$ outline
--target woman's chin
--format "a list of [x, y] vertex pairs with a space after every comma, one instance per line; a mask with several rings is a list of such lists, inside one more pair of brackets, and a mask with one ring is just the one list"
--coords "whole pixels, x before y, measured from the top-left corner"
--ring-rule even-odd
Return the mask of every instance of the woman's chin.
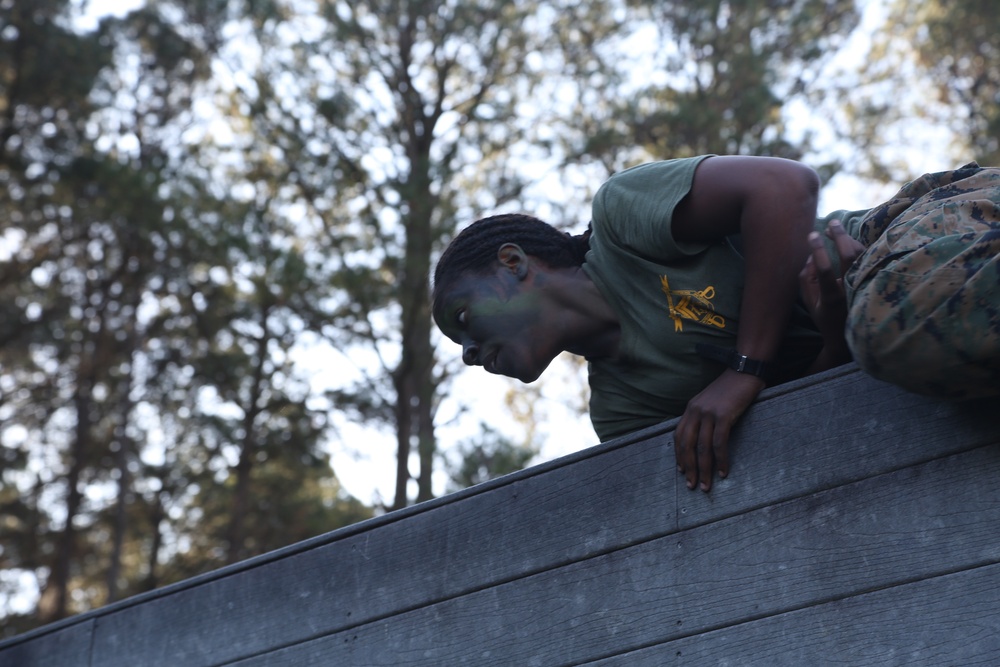
[[498, 369], [489, 372], [514, 379], [526, 384], [529, 384], [535, 381], [540, 377], [541, 373], [529, 372], [524, 372], [512, 370], [508, 371], [503, 371]]
[[532, 383], [540, 377], [542, 371], [530, 368], [525, 369], [512, 368], [496, 365], [491, 369], [489, 368], [485, 369], [489, 372], [518, 380], [523, 383], [528, 384]]
[[503, 354], [497, 354], [485, 368], [490, 372], [512, 378], [526, 384], [530, 384], [539, 379], [553, 359], [526, 357], [513, 354], [505, 350]]
[[509, 374], [509, 376], [519, 380], [523, 383], [528, 384], [532, 383], [540, 378], [548, 366], [550, 364], [546, 363], [544, 365], [540, 364], [533, 365], [527, 368], [522, 369], [518, 372]]

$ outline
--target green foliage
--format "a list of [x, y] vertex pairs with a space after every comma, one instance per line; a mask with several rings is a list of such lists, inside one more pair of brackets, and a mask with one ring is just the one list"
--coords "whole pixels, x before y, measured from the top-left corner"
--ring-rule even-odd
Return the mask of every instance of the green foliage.
[[68, 8], [69, 0], [36, 0], [32, 2], [5, 2], [0, 5], [0, 96], [3, 101], [0, 111], [8, 116], [8, 122], [17, 103], [36, 109], [62, 110], [76, 112], [84, 108], [84, 102], [98, 75], [109, 63], [110, 50], [97, 35], [77, 35], [66, 29], [58, 19]]
[[[399, 463], [393, 507], [409, 504], [408, 481], [417, 479], [417, 501], [432, 497], [431, 476], [436, 455], [435, 412], [448, 374], [436, 376], [427, 280], [433, 258], [453, 232], [458, 219], [472, 219], [483, 206], [497, 206], [520, 195], [526, 182], [509, 165], [510, 149], [532, 133], [531, 123], [516, 121], [519, 105], [529, 98], [537, 76], [526, 68], [527, 55], [545, 46], [542, 36], [523, 27], [536, 5], [482, 0], [478, 2], [333, 2], [320, 5], [315, 16], [293, 2], [254, 21], [256, 45], [262, 57], [252, 83], [234, 91], [234, 106], [241, 109], [265, 180], [276, 185], [266, 198], [273, 210], [294, 208], [305, 212], [299, 237], [312, 248], [306, 259], [322, 278], [326, 309], [311, 320], [331, 345], [349, 359], [366, 358], [374, 362], [356, 364], [356, 379], [330, 390], [328, 396], [339, 411], [382, 425], [396, 437]], [[287, 40], [288, 26], [302, 20], [315, 28]], [[411, 452], [420, 469], [410, 472]], [[280, 161], [265, 159], [264, 152], [280, 156]]]
[[[621, 65], [634, 71], [604, 77], [607, 83], [596, 114], [585, 114], [591, 123], [576, 152], [596, 157], [613, 169], [638, 159], [682, 157], [709, 153], [773, 155], [798, 159], [811, 149], [810, 137], [789, 138], [784, 111], [791, 101], [816, 95], [819, 74], [858, 23], [858, 13], [853, 0], [713, 0], [702, 3], [629, 1], [631, 19], [624, 27], [632, 33], [626, 47], [617, 47]], [[635, 60], [621, 59], [621, 51], [630, 52]], [[643, 148], [644, 155], [628, 149], [635, 144]]]
[[995, 4], [986, 0], [960, 0], [944, 3], [937, 0], [907, 0], [896, 3], [892, 19], [906, 31], [916, 52], [919, 64], [936, 87], [938, 99], [957, 111], [962, 142], [975, 158], [986, 164], [1000, 164], [1000, 38], [1000, 20]]
[[[312, 296], [320, 292], [288, 224], [254, 200], [232, 201], [206, 179], [205, 146], [184, 141], [195, 97], [204, 94], [216, 39], [210, 19], [194, 24], [176, 10], [189, 10], [204, 18], [225, 4], [192, 2], [171, 7], [163, 2], [103, 23], [94, 34], [74, 34], [53, 6], [37, 6], [26, 16], [2, 6], [27, 27], [3, 30], [0, 133], [7, 139], [0, 154], [0, 178], [7, 184], [0, 211], [10, 223], [3, 231], [5, 260], [0, 267], [0, 439], [3, 445], [0, 498], [5, 510], [0, 561], [5, 571], [31, 574], [43, 589], [36, 614], [4, 626], [17, 630], [323, 532], [371, 514], [340, 490], [322, 447], [328, 425], [326, 413], [307, 406], [309, 392], [292, 365], [290, 352], [317, 309]], [[42, 79], [38, 72], [78, 72], [70, 86], [57, 75]], [[5, 594], [16, 595], [19, 589], [7, 578]]]
[[976, 158], [982, 164], [1000, 164], [1000, 72], [997, 33], [1000, 23], [992, 3], [981, 0], [961, 0], [952, 4], [931, 0], [890, 0], [885, 21], [876, 27], [859, 75], [841, 84], [840, 97], [843, 117], [841, 133], [856, 149], [857, 171], [883, 182], [896, 182], [914, 177], [914, 153], [926, 155], [930, 138], [946, 135], [939, 145], [950, 139], [949, 155], [942, 155], [937, 168], [946, 169]]
[[518, 444], [485, 423], [480, 422], [480, 431], [476, 436], [456, 445], [455, 450], [458, 460], [451, 462], [447, 465], [451, 491], [457, 491], [525, 468], [538, 453], [537, 448]]

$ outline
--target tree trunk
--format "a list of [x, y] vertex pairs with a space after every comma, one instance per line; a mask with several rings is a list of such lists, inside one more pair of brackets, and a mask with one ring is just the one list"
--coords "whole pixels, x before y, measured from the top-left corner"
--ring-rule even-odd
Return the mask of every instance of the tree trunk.
[[[118, 448], [115, 452], [115, 463], [118, 474], [117, 496], [113, 530], [113, 542], [107, 576], [107, 604], [117, 601], [119, 595], [118, 584], [121, 575], [123, 550], [127, 528], [127, 511], [131, 484], [128, 466], [129, 456], [133, 450], [132, 443], [128, 434], [128, 427], [133, 407], [131, 395], [134, 376], [136, 339], [135, 332], [135, 322], [130, 322], [129, 327], [131, 333], [127, 339], [131, 348], [128, 373], [120, 384], [119, 410], [116, 441]], [[135, 309], [137, 304], [132, 304]]]
[[82, 501], [82, 494], [79, 487], [91, 433], [91, 401], [88, 387], [78, 386], [73, 400], [77, 416], [77, 423], [69, 455], [70, 467], [66, 477], [67, 492], [65, 525], [57, 540], [57, 547], [53, 567], [39, 606], [40, 615], [47, 623], [64, 618], [68, 615], [68, 592], [70, 577], [70, 572], [76, 551], [76, 536], [74, 521], [79, 512]]
[[[121, 571], [122, 554], [127, 523], [127, 496], [130, 487], [128, 475], [127, 460], [127, 452], [122, 438], [118, 443], [118, 449], [115, 453], [116, 466], [119, 476], [118, 480], [112, 543], [112, 548], [107, 575], [107, 605], [118, 599], [118, 582]], [[121, 427], [123, 432], [125, 428], [124, 423]]]
[[[436, 448], [436, 440], [433, 421], [433, 400], [434, 388], [432, 376], [433, 358], [430, 348], [430, 335], [431, 319], [428, 313], [424, 321], [423, 329], [418, 333], [423, 334], [418, 342], [418, 362], [415, 374], [416, 394], [418, 399], [414, 409], [416, 413], [416, 426], [420, 467], [417, 502], [421, 502], [433, 498], [432, 477]], [[425, 308], [429, 311], [429, 303]], [[425, 294], [425, 305], [427, 299]]]
[[235, 470], [236, 474], [236, 482], [232, 514], [230, 520], [227, 554], [226, 560], [227, 564], [235, 563], [243, 559], [246, 552], [244, 541], [245, 541], [244, 527], [248, 507], [250, 479], [253, 465], [252, 459], [253, 451], [252, 436], [248, 436], [245, 440], [241, 449], [240, 458]]
[[261, 311], [261, 324], [263, 332], [258, 342], [257, 357], [248, 403], [244, 407], [243, 432], [244, 437], [236, 470], [233, 510], [230, 522], [227, 555], [227, 563], [232, 564], [247, 557], [245, 527], [246, 517], [250, 504], [250, 488], [253, 459], [256, 454], [255, 429], [256, 420], [261, 409], [259, 404], [263, 389], [264, 368], [268, 353], [267, 349], [270, 338], [268, 325], [269, 305], [263, 304]]
[[148, 591], [153, 590], [158, 586], [158, 555], [162, 545], [163, 538], [161, 524], [165, 516], [162, 497], [163, 493], [162, 489], [154, 495], [153, 504], [150, 514], [150, 520], [152, 536], [147, 563], [147, 572], [144, 583], [144, 590]]
[[[409, 112], [410, 118], [421, 118], [415, 124], [408, 149], [411, 165], [410, 176], [404, 187], [409, 210], [406, 220], [406, 240], [400, 284], [400, 300], [402, 311], [402, 359], [397, 371], [397, 440], [399, 444], [395, 508], [406, 506], [405, 483], [409, 478], [407, 463], [412, 442], [416, 442], [420, 463], [417, 503], [433, 498], [432, 476], [436, 445], [433, 422], [433, 353], [430, 336], [432, 324], [429, 289], [433, 215], [437, 201], [431, 190], [430, 165], [430, 151], [432, 132], [419, 107]], [[419, 100], [407, 100], [420, 106]]]
[[404, 344], [403, 358], [393, 377], [397, 398], [395, 409], [396, 421], [397, 451], [397, 461], [395, 491], [392, 509], [396, 510], [407, 506], [408, 502], [407, 486], [411, 477], [409, 470], [409, 459], [411, 451], [411, 437], [412, 429], [411, 425], [410, 392], [408, 385], [408, 378], [405, 373], [405, 365], [408, 361], [408, 355]]

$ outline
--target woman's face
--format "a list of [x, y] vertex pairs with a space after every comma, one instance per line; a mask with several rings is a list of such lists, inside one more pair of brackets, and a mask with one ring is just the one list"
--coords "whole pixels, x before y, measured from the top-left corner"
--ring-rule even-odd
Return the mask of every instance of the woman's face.
[[533, 278], [520, 277], [506, 267], [501, 267], [496, 273], [480, 274], [466, 274], [438, 296], [434, 316], [437, 325], [446, 336], [463, 347], [463, 361], [469, 365], [481, 365], [489, 372], [515, 378], [527, 383], [535, 381], [561, 350], [549, 312], [543, 305], [543, 294], [534, 284]]

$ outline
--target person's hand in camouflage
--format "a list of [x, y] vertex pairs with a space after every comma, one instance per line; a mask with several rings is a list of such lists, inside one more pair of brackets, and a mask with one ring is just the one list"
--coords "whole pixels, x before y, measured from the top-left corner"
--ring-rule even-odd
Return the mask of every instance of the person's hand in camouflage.
[[827, 234], [833, 241], [839, 257], [839, 272], [835, 267], [818, 232], [809, 233], [811, 253], [800, 275], [800, 289], [806, 305], [824, 340], [824, 348], [812, 371], [814, 372], [850, 361], [851, 355], [846, 343], [844, 334], [848, 313], [848, 304], [842, 277], [853, 263], [866, 250], [862, 244], [850, 236], [838, 221], [832, 221], [827, 230]]

